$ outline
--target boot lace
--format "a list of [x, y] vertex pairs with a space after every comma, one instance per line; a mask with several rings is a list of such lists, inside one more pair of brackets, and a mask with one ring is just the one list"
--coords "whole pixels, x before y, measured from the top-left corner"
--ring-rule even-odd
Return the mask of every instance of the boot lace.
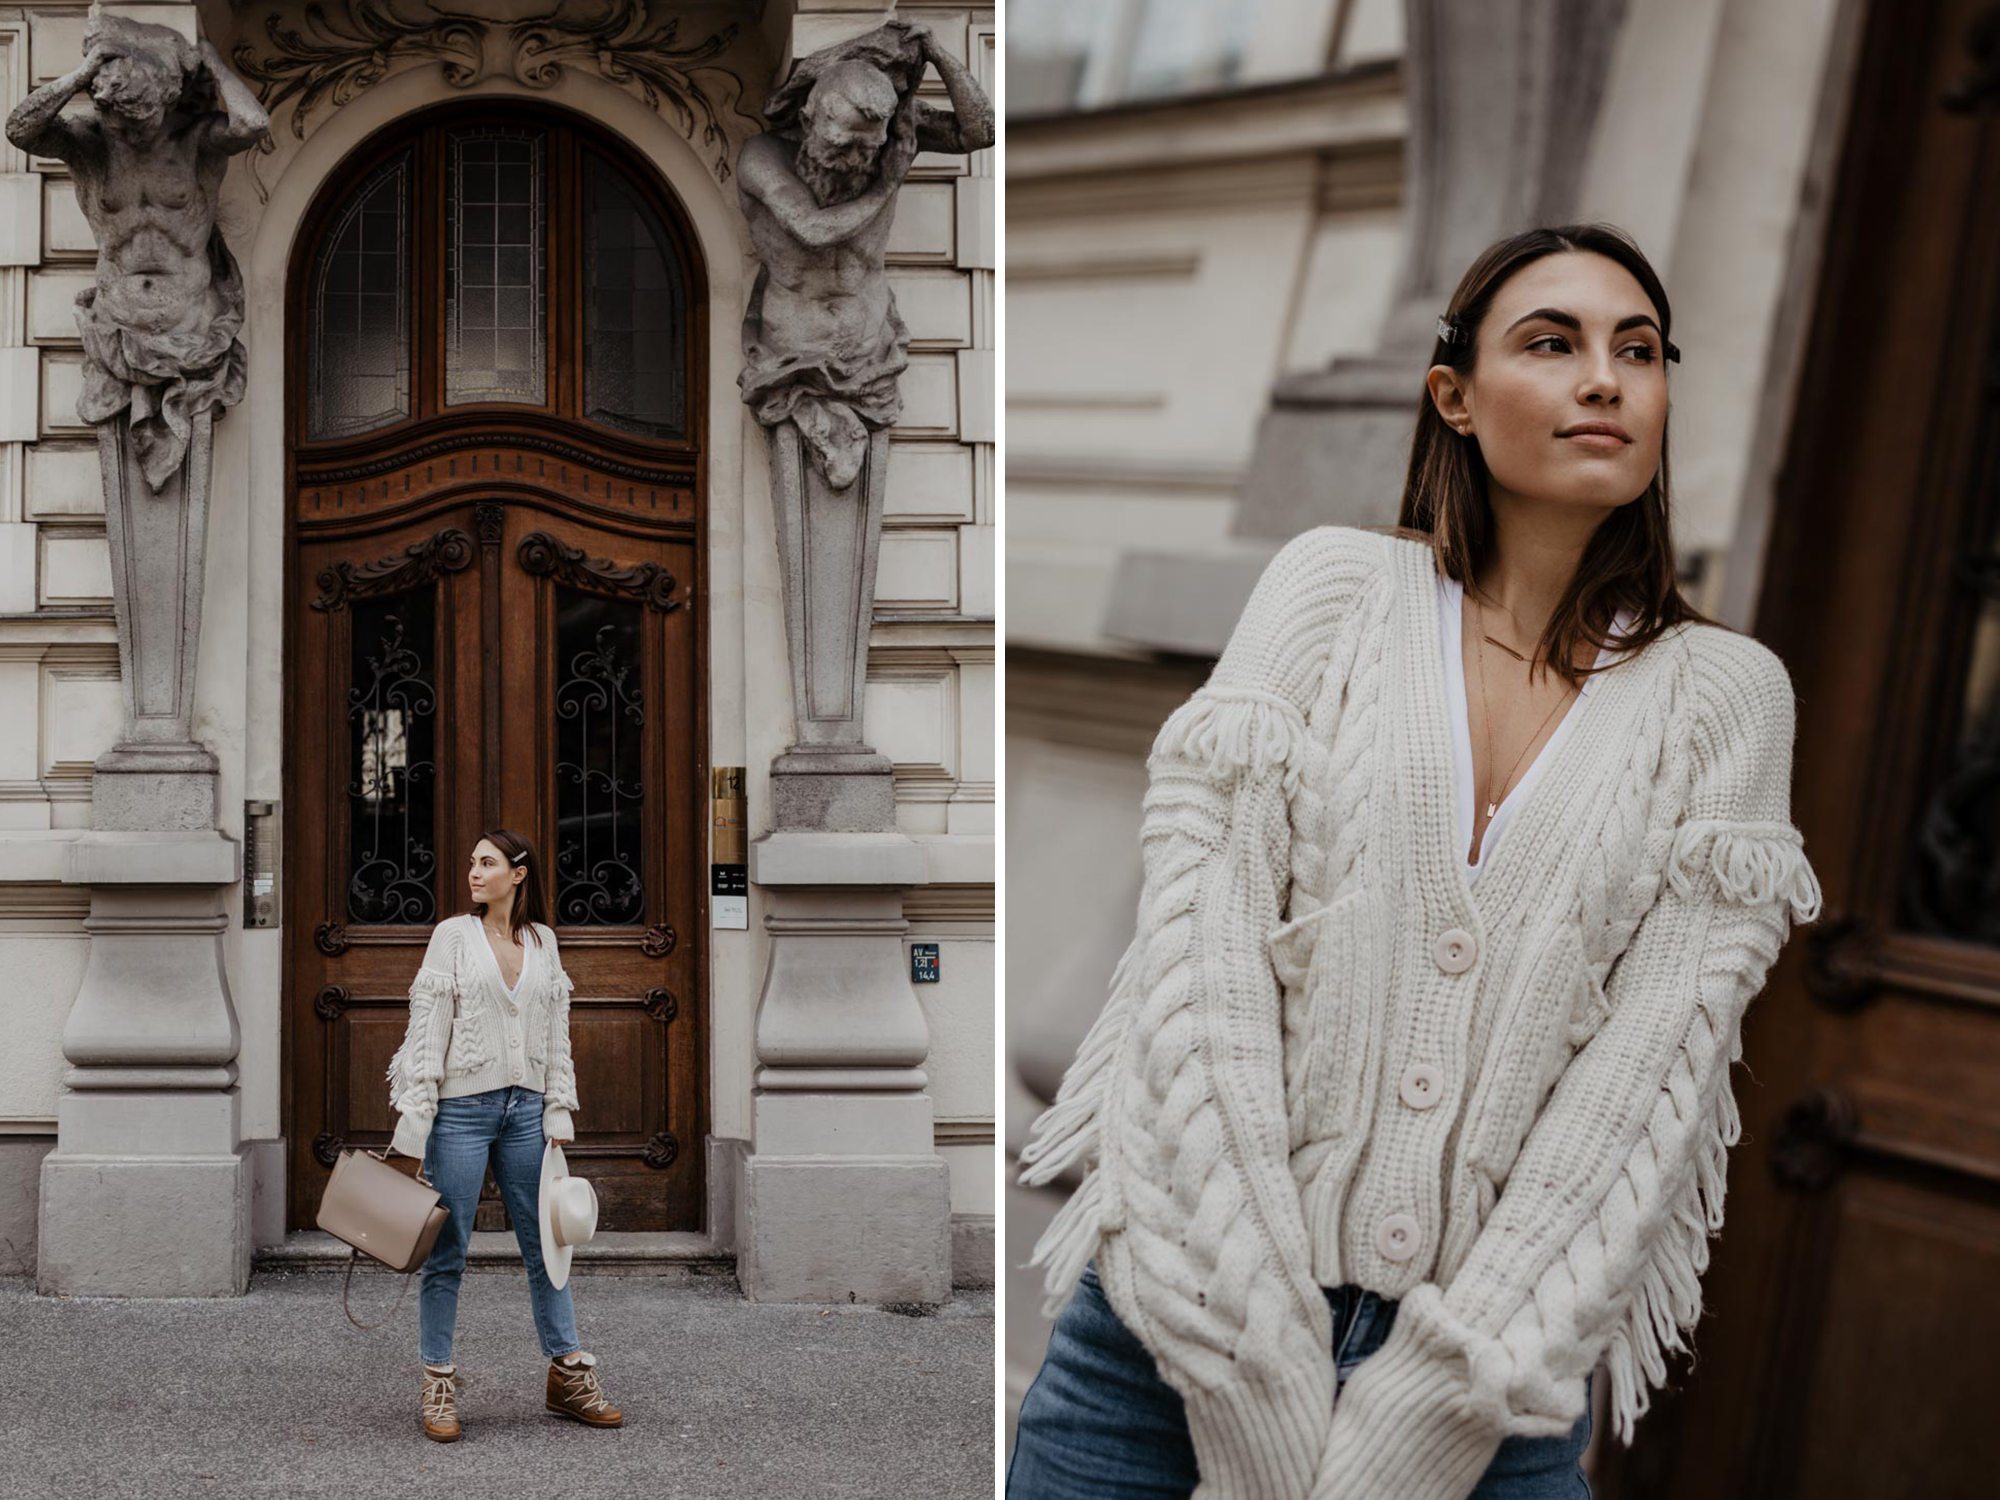
[[594, 1368], [580, 1364], [574, 1367], [558, 1366], [567, 1399], [587, 1411], [602, 1411], [608, 1409], [609, 1403], [602, 1391]]
[[447, 1420], [456, 1418], [455, 1404], [454, 1373], [437, 1373], [425, 1368], [423, 1375], [422, 1407], [425, 1418], [434, 1424], [440, 1424]]

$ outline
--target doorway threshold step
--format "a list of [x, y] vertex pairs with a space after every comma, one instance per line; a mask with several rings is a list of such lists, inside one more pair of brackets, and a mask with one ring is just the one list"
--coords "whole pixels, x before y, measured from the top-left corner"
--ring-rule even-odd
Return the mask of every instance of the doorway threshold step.
[[[718, 1247], [709, 1236], [691, 1232], [626, 1232], [604, 1231], [573, 1250], [572, 1269], [615, 1274], [735, 1274], [735, 1254]], [[252, 1265], [261, 1268], [344, 1270], [351, 1247], [328, 1232], [290, 1231], [281, 1243], [257, 1248]], [[521, 1267], [520, 1249], [512, 1231], [474, 1231], [469, 1239], [468, 1267], [504, 1266]], [[362, 1256], [356, 1270], [383, 1271], [381, 1267]]]

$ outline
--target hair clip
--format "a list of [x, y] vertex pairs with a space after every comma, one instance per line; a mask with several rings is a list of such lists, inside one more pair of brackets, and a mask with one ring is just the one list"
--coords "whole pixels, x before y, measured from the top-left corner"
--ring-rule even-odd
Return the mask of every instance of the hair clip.
[[518, 865], [524, 861], [527, 856], [527, 851], [523, 850], [520, 854], [514, 857], [510, 860], [510, 864]]
[[1436, 330], [1438, 338], [1447, 344], [1454, 345], [1462, 338], [1463, 332], [1456, 321], [1440, 315], [1436, 321]]

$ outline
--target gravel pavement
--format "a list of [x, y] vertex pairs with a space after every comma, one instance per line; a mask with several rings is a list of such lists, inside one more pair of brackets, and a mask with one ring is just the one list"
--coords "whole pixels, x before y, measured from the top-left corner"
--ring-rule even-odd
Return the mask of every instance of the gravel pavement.
[[[0, 1367], [0, 1498], [30, 1500], [205, 1496], [526, 1497], [608, 1500], [629, 1496], [765, 1500], [986, 1500], [995, 1493], [994, 1291], [965, 1289], [923, 1316], [866, 1307], [749, 1303], [730, 1274], [574, 1274], [571, 1282], [584, 1345], [596, 1353], [606, 1394], [627, 1416], [623, 1429], [591, 1430], [543, 1411], [546, 1363], [536, 1343], [524, 1271], [472, 1268], [463, 1282], [455, 1344], [463, 1438], [437, 1445], [420, 1433], [416, 1283], [388, 1325], [366, 1333], [342, 1315], [337, 1272], [258, 1267], [244, 1298], [136, 1300], [40, 1297], [30, 1277], [0, 1277], [0, 1326], [9, 1356]], [[352, 1304], [363, 1323], [382, 1318], [401, 1278], [356, 1272]]]

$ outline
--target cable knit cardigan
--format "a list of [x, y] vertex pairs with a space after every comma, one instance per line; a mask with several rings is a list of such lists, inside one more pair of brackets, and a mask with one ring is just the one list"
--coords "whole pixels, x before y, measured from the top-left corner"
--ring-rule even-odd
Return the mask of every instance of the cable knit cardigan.
[[[1727, 1152], [1741, 1131], [1728, 1070], [1741, 1053], [1740, 1024], [1791, 928], [1818, 915], [1822, 896], [1788, 809], [1795, 712], [1789, 675], [1769, 648], [1722, 627], [1683, 623], [1640, 652], [1615, 655], [1473, 886], [1464, 878], [1432, 549], [1411, 539], [1331, 525], [1294, 538], [1267, 567], [1208, 682], [1166, 721], [1149, 758], [1139, 927], [1052, 1106], [1035, 1121], [1019, 1181], [1040, 1184], [1093, 1154], [1097, 1160], [1035, 1248], [1053, 1317], [1093, 1254], [1109, 1301], [1183, 1398], [1204, 1497], [1464, 1500], [1507, 1436], [1567, 1433], [1584, 1411], [1586, 1374], [1608, 1360], [1616, 1433], [1625, 1444], [1699, 1313], [1709, 1234], [1721, 1229]], [[1390, 1337], [1337, 1393], [1326, 1288], [1350, 1281], [1400, 1302]]]
[[546, 924], [529, 923], [542, 942], [525, 939], [519, 986], [511, 999], [496, 957], [476, 913], [461, 913], [436, 924], [410, 992], [410, 1011], [405, 1037], [388, 1068], [391, 1107], [400, 1114], [391, 1149], [422, 1159], [440, 1100], [515, 1085], [544, 1093], [544, 1133], [558, 1141], [574, 1138], [570, 1111], [579, 1108], [569, 1030], [571, 979], [563, 969], [554, 933]]

